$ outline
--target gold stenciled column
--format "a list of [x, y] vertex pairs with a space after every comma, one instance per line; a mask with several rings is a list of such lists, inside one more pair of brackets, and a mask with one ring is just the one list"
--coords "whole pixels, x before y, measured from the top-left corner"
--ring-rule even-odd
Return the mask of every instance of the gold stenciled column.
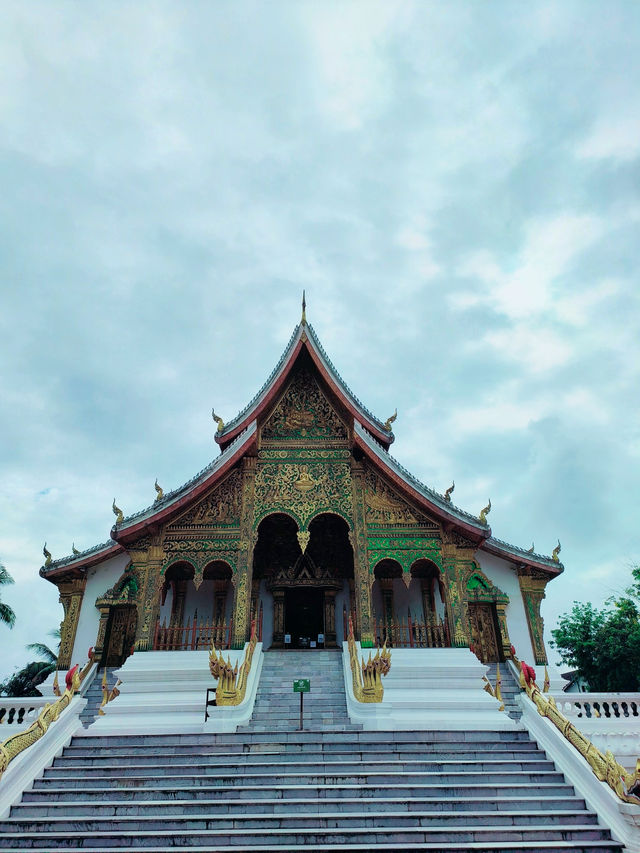
[[548, 661], [543, 637], [544, 623], [540, 611], [541, 602], [545, 597], [545, 587], [549, 578], [541, 572], [526, 568], [521, 566], [518, 570], [518, 577], [526, 615], [536, 665], [546, 665]]
[[257, 538], [253, 530], [255, 495], [256, 457], [243, 457], [242, 462], [242, 506], [240, 524], [240, 538], [235, 581], [235, 595], [232, 648], [241, 650], [249, 637], [250, 627], [250, 609], [252, 585], [251, 581], [252, 573], [253, 549]]
[[61, 625], [61, 639], [57, 662], [58, 669], [65, 669], [70, 668], [80, 612], [86, 584], [86, 576], [61, 582], [58, 586], [60, 601], [63, 605], [64, 615]]
[[140, 581], [140, 586], [137, 597], [138, 620], [136, 634], [135, 651], [146, 651], [152, 649], [156, 625], [160, 609], [161, 568], [164, 557], [161, 534], [155, 534], [145, 551], [135, 549], [135, 545], [130, 551], [133, 566]]
[[372, 647], [374, 643], [372, 620], [371, 591], [371, 581], [367, 553], [365, 510], [364, 502], [365, 496], [364, 468], [363, 464], [352, 459], [351, 466], [354, 531], [348, 535], [353, 548], [355, 587], [355, 598], [356, 614], [362, 647]]
[[453, 647], [468, 647], [470, 643], [470, 630], [468, 608], [464, 586], [465, 580], [472, 566], [475, 549], [471, 543], [458, 544], [455, 540], [455, 534], [446, 536], [442, 546], [444, 585], [447, 599], [446, 606], [451, 643]]

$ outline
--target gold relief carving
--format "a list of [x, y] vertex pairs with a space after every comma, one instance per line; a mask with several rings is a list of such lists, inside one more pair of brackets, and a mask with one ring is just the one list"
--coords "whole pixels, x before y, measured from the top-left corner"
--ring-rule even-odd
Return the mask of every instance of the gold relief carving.
[[61, 638], [58, 656], [58, 668], [66, 668], [70, 666], [84, 592], [86, 584], [86, 577], [83, 577], [60, 583], [58, 587], [61, 602], [63, 606], [64, 617], [61, 626]]
[[241, 499], [241, 474], [239, 469], [235, 469], [228, 477], [200, 502], [171, 524], [168, 529], [201, 527], [215, 525], [239, 526]]
[[298, 531], [296, 535], [303, 555], [308, 545], [310, 538], [310, 532], [306, 531]]
[[295, 446], [284, 449], [269, 447], [260, 449], [258, 453], [258, 458], [260, 461], [275, 460], [303, 461], [312, 460], [332, 460], [337, 461], [350, 459], [351, 453], [349, 449], [344, 448], [314, 449]]
[[381, 525], [394, 525], [430, 527], [438, 529], [438, 525], [424, 516], [414, 509], [402, 498], [393, 491], [384, 480], [371, 471], [367, 471], [365, 483], [366, 520], [368, 524]]
[[351, 606], [355, 607], [360, 637], [361, 645], [373, 646], [371, 592], [371, 582], [369, 577], [364, 495], [365, 491], [365, 481], [364, 466], [354, 461], [352, 465], [352, 481], [353, 530], [348, 537], [353, 548], [354, 560], [354, 585]]
[[344, 441], [348, 438], [347, 428], [322, 392], [314, 375], [310, 370], [303, 368], [297, 371], [277, 406], [262, 428], [261, 439], [272, 440], [292, 439], [297, 440], [340, 439]]
[[546, 665], [548, 660], [544, 643], [544, 622], [540, 612], [541, 601], [545, 598], [545, 586], [549, 579], [547, 575], [537, 570], [522, 568], [518, 572], [518, 577], [534, 654], [535, 664], [540, 665]]
[[256, 525], [264, 517], [272, 512], [283, 511], [291, 513], [298, 521], [303, 529], [312, 517], [322, 511], [336, 512], [349, 521], [351, 514], [351, 475], [349, 463], [311, 463], [302, 465], [285, 463], [268, 463], [259, 464], [255, 481]]

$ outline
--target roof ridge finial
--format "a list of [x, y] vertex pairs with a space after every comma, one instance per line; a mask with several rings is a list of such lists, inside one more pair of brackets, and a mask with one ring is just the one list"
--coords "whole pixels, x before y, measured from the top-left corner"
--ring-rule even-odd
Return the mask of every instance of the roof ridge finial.
[[305, 291], [303, 288], [302, 306], [301, 325], [306, 325], [307, 321], [306, 320], [306, 306]]

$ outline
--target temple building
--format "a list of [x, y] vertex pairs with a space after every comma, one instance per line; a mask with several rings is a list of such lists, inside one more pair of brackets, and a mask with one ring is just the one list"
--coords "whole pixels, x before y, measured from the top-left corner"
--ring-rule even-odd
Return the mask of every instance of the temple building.
[[182, 487], [165, 494], [156, 482], [157, 497], [150, 507], [127, 517], [113, 504], [116, 522], [106, 543], [59, 560], [48, 557], [40, 575], [58, 587], [64, 610], [59, 669], [85, 658], [90, 645], [102, 665], [119, 666], [133, 651], [207, 649], [213, 639], [218, 647], [242, 649], [253, 625], [257, 625], [264, 648], [325, 648], [341, 646], [350, 620], [362, 647], [470, 647], [483, 662], [506, 660], [514, 646], [522, 659], [547, 663], [540, 607], [547, 583], [562, 571], [557, 548], [549, 558], [495, 539], [487, 521], [490, 504], [477, 516], [455, 506], [451, 488], [443, 495], [420, 482], [390, 455], [395, 416], [382, 421], [369, 412], [341, 379], [307, 320], [304, 313], [278, 363], [257, 396], [228, 424], [214, 413], [220, 455]]

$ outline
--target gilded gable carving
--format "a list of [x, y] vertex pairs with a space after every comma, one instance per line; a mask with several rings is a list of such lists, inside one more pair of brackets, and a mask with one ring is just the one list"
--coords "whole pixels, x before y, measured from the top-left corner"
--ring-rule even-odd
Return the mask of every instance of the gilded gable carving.
[[206, 497], [171, 524], [169, 529], [178, 528], [193, 528], [218, 526], [231, 527], [238, 527], [240, 522], [241, 500], [241, 474], [237, 468], [228, 476], [226, 480], [209, 493]]
[[316, 379], [310, 369], [302, 368], [296, 372], [284, 395], [262, 429], [262, 439], [270, 441], [288, 441], [346, 440], [348, 435], [346, 426], [340, 418], [320, 388]]
[[394, 492], [384, 480], [369, 470], [366, 475], [365, 484], [365, 494], [366, 520], [368, 524], [379, 525], [390, 525], [417, 526], [438, 529], [438, 525], [412, 507], [401, 497]]

